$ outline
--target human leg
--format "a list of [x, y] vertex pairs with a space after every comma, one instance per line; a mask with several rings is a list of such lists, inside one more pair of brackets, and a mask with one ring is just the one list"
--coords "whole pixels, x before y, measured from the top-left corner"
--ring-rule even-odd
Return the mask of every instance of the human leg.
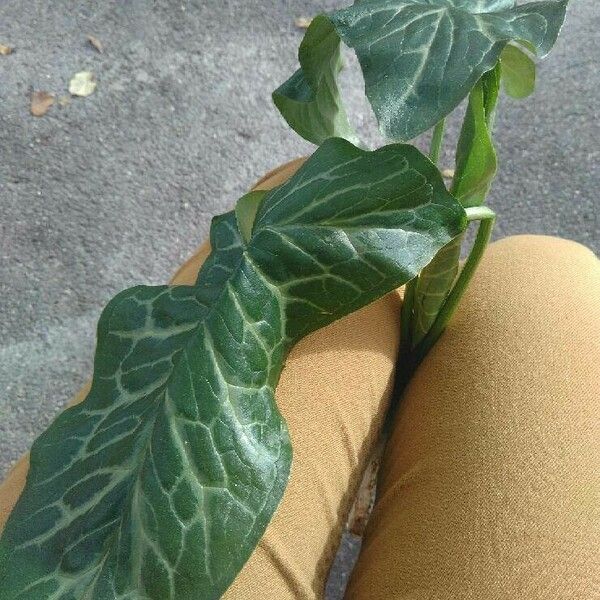
[[491, 245], [450, 327], [418, 370], [407, 389], [381, 469], [379, 495], [347, 596], [351, 599], [400, 599], [555, 600], [600, 598], [600, 261], [588, 250], [572, 242], [539, 236], [518, 236]]

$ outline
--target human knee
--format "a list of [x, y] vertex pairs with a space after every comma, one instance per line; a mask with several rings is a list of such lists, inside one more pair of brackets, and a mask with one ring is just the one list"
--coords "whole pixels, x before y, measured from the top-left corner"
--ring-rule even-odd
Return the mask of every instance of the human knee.
[[600, 519], [599, 504], [591, 501], [600, 483], [597, 466], [600, 459], [598, 428], [598, 384], [600, 380], [600, 265], [593, 253], [577, 243], [543, 236], [515, 236], [491, 245], [449, 328], [418, 369], [406, 391], [381, 466], [377, 501], [348, 597], [378, 599], [424, 597], [449, 598], [588, 598], [600, 587], [600, 572], [595, 566]]
[[524, 315], [527, 322], [536, 320], [540, 328], [549, 327], [556, 321], [553, 315], [563, 314], [567, 311], [574, 310], [584, 318], [583, 311], [596, 313], [595, 309], [600, 303], [600, 262], [593, 252], [579, 243], [555, 237], [536, 235], [520, 235], [509, 237], [493, 243], [489, 246], [456, 318], [456, 322], [468, 322], [478, 318], [490, 319], [494, 316], [494, 324], [500, 327], [515, 328], [511, 324], [516, 314]]
[[560, 268], [560, 274], [564, 277], [571, 273], [586, 272], [598, 270], [600, 262], [592, 250], [580, 243], [567, 239], [554, 236], [525, 234], [506, 237], [491, 244], [487, 250], [488, 261], [511, 261], [517, 269], [524, 264], [528, 265], [523, 275], [531, 275], [536, 268], [545, 271]]

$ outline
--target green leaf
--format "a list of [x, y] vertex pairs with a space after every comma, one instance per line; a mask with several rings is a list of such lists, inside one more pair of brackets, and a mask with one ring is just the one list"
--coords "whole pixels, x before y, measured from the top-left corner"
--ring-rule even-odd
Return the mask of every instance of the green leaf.
[[536, 74], [536, 67], [535, 63], [525, 52], [514, 45], [510, 44], [503, 49], [500, 59], [502, 70], [502, 80], [506, 93], [513, 98], [520, 99], [524, 98], [532, 94], [535, 88]]
[[256, 190], [248, 193], [241, 197], [238, 201], [235, 208], [235, 212], [238, 229], [244, 242], [248, 242], [250, 239], [255, 217], [259, 207], [267, 192], [264, 190]]
[[[550, 51], [563, 23], [568, 0], [550, 0], [515, 6], [514, 0], [361, 0], [350, 7], [328, 14], [333, 27], [326, 25], [326, 17], [320, 16], [313, 32], [309, 29], [300, 51], [301, 69], [276, 92], [276, 104], [292, 127], [307, 139], [321, 141], [334, 130], [334, 117], [340, 109], [339, 94], [335, 80], [339, 67], [337, 33], [345, 43], [356, 51], [364, 75], [366, 93], [378, 120], [382, 133], [390, 140], [409, 140], [429, 129], [451, 112], [469, 93], [481, 76], [495, 66], [505, 45], [514, 39], [529, 45], [542, 55]], [[326, 101], [318, 102], [318, 89], [331, 90]], [[343, 117], [343, 129], [347, 123], [345, 113]]]
[[521, 46], [522, 46], [534, 55], [534, 56], [537, 55], [537, 50], [536, 46], [532, 44], [532, 43], [525, 40], [517, 40], [517, 43]]
[[497, 158], [492, 139], [492, 130], [494, 114], [499, 92], [500, 70], [498, 65], [482, 77], [470, 94], [467, 108], [457, 146], [455, 174], [451, 191], [456, 198], [466, 207], [479, 205], [484, 201], [497, 169]]
[[273, 396], [288, 351], [301, 337], [369, 303], [416, 276], [441, 248], [466, 228], [466, 212], [446, 190], [437, 169], [412, 146], [393, 145], [368, 153], [340, 139], [329, 139], [287, 183], [264, 195], [246, 243], [239, 234], [234, 211], [215, 219], [211, 228], [212, 252], [193, 286], [135, 287], [120, 294], [109, 303], [100, 318], [92, 388], [84, 402], [65, 411], [33, 445], [28, 481], [0, 540], [0, 595], [3, 600], [20, 600], [209, 599], [218, 598], [235, 577], [260, 539], [285, 489], [291, 462], [291, 449], [286, 427]]
[[412, 336], [412, 347], [416, 346], [426, 335], [434, 322], [456, 279], [458, 273], [462, 242], [463, 236], [459, 236], [442, 248], [428, 266], [424, 268], [416, 283]]
[[427, 130], [452, 111], [470, 91], [483, 74], [495, 66], [507, 41], [522, 39], [531, 42], [543, 56], [554, 44], [565, 16], [567, 0], [538, 2], [517, 6], [510, 0], [363, 0], [351, 7], [332, 13], [330, 18], [345, 43], [356, 50], [363, 72], [367, 94], [385, 136], [390, 139], [408, 140]]
[[294, 75], [273, 93], [273, 101], [290, 126], [300, 135], [309, 141], [318, 145], [331, 137], [340, 137], [356, 142], [356, 135], [349, 123], [341, 99], [337, 84], [337, 75], [343, 66], [340, 54], [340, 40], [329, 20], [323, 16], [319, 16], [312, 20], [299, 49], [299, 60], [301, 67]]

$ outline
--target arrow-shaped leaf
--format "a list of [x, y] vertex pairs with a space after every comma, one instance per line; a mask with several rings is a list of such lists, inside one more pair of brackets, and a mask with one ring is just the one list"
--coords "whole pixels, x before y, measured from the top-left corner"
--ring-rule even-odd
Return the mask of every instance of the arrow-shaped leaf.
[[0, 540], [0, 597], [5, 600], [213, 599], [223, 594], [255, 547], [283, 494], [291, 463], [290, 440], [273, 396], [288, 351], [302, 336], [371, 302], [415, 276], [441, 248], [465, 228], [465, 212], [447, 191], [435, 167], [413, 147], [396, 145], [367, 153], [340, 139], [330, 139], [311, 157], [290, 181], [237, 211], [247, 240], [241, 239], [233, 211], [214, 220], [211, 230], [212, 252], [194, 286], [135, 287], [120, 294], [106, 306], [99, 323], [93, 383], [86, 401], [65, 411], [33, 445], [28, 481]]
[[[506, 44], [514, 40], [531, 45], [542, 57], [552, 48], [563, 22], [568, 0], [549, 0], [516, 6], [515, 0], [361, 0], [350, 7], [330, 13], [327, 17], [333, 25], [328, 38], [334, 47], [335, 31], [346, 44], [354, 49], [360, 62], [365, 82], [366, 93], [386, 138], [394, 140], [409, 140], [432, 127], [453, 110], [469, 93], [481, 76], [496, 65]], [[320, 57], [321, 46], [308, 31], [301, 52], [305, 64], [320, 64], [321, 81], [334, 82], [338, 71]], [[316, 138], [317, 130], [310, 120], [315, 114], [300, 115], [279, 102], [278, 107], [295, 130], [308, 139]], [[317, 123], [320, 136], [334, 127], [329, 112], [320, 111]], [[297, 72], [281, 89], [294, 89], [299, 77]], [[335, 105], [340, 107], [337, 86], [332, 83], [335, 94]], [[312, 111], [318, 111], [317, 102], [311, 103]], [[326, 28], [322, 20], [319, 27]], [[328, 69], [327, 76], [321, 69]]]
[[546, 54], [554, 44], [564, 19], [567, 0], [535, 2], [518, 6], [511, 0], [362, 0], [351, 7], [332, 13], [331, 19], [344, 42], [355, 49], [362, 67], [367, 94], [384, 134], [389, 139], [408, 140], [427, 130], [452, 111], [470, 91], [483, 74], [495, 66], [504, 47], [509, 40], [526, 40], [535, 46], [541, 55]]

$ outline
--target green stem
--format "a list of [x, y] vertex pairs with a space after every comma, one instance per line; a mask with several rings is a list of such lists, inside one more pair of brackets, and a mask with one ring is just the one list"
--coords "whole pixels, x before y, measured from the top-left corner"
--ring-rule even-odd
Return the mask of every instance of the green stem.
[[406, 283], [402, 302], [400, 324], [401, 331], [400, 338], [400, 351], [399, 356], [405, 361], [408, 357], [412, 348], [412, 331], [414, 307], [414, 302], [416, 294], [416, 289], [418, 278], [416, 277]]
[[[401, 348], [400, 355], [401, 359], [407, 359], [412, 349], [412, 335], [414, 312], [414, 304], [418, 280], [418, 276], [405, 285], [405, 292], [402, 305], [401, 314]], [[441, 151], [443, 141], [445, 126], [445, 118], [436, 124], [432, 136], [430, 148], [430, 158], [433, 163], [437, 164]]]
[[443, 140], [446, 120], [444, 118], [436, 124], [432, 136], [429, 155], [432, 162], [437, 165], [440, 156]]
[[427, 334], [415, 348], [411, 358], [411, 374], [420, 363], [440, 337], [457, 308], [479, 264], [490, 239], [495, 220], [495, 213], [486, 207], [476, 207], [467, 210], [467, 217], [469, 221], [480, 220], [479, 226], [476, 238], [470, 253], [453, 287], [431, 328]]
[[495, 220], [496, 214], [489, 208], [485, 206], [466, 207], [465, 212], [467, 217], [467, 221], [470, 222], [476, 221]]

